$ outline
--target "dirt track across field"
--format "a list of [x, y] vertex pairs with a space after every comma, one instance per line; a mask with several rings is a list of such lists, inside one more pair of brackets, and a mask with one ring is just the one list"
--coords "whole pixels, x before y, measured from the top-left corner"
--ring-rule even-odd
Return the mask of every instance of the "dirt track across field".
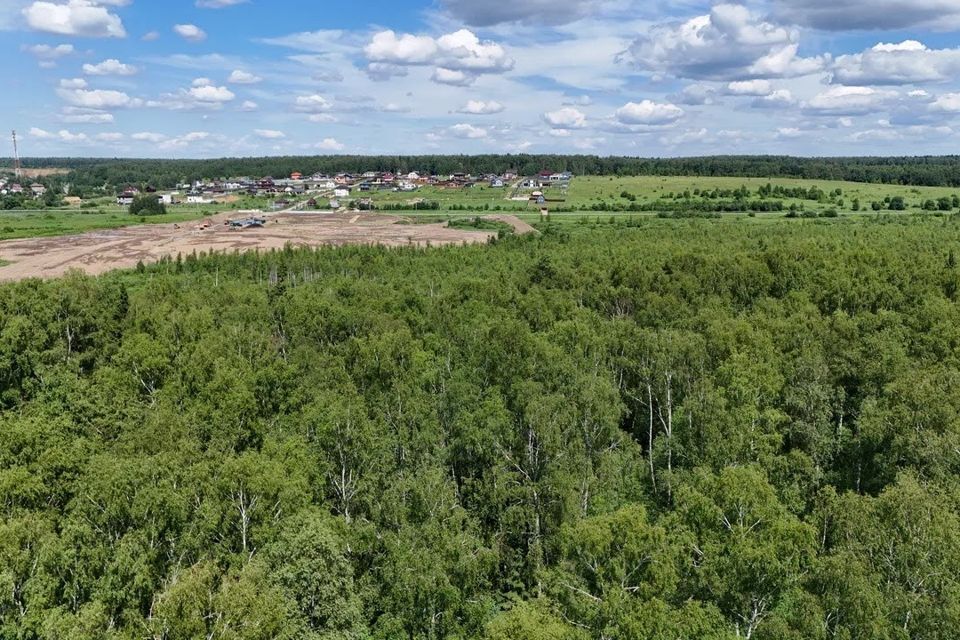
[[[483, 243], [498, 235], [495, 231], [482, 231], [451, 229], [444, 224], [413, 224], [404, 218], [355, 212], [342, 214], [322, 213], [283, 213], [267, 217], [268, 221], [264, 229], [232, 230], [225, 224], [228, 219], [239, 219], [245, 216], [221, 214], [202, 221], [181, 224], [143, 225], [63, 237], [25, 239], [0, 242], [0, 260], [11, 263], [0, 268], [0, 282], [34, 277], [49, 278], [63, 275], [74, 268], [94, 276], [113, 269], [134, 267], [140, 261], [149, 264], [166, 256], [187, 255], [195, 252], [224, 252], [279, 249], [288, 245], [310, 247], [329, 245], [362, 244], [390, 246], [431, 246]], [[498, 220], [512, 225], [519, 234], [532, 232], [533, 228], [513, 216], [497, 216]]]

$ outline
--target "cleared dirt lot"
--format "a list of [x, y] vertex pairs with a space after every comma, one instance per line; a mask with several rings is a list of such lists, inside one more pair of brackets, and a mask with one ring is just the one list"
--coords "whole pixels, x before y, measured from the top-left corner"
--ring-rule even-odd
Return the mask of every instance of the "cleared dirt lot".
[[[132, 268], [140, 261], [152, 263], [166, 256], [204, 252], [282, 248], [287, 245], [315, 247], [325, 245], [370, 244], [389, 246], [414, 246], [482, 243], [497, 235], [495, 231], [483, 231], [450, 229], [444, 224], [412, 224], [400, 217], [353, 213], [340, 214], [322, 213], [286, 213], [267, 217], [268, 221], [264, 229], [230, 230], [224, 223], [230, 218], [239, 219], [242, 215], [218, 215], [203, 221], [180, 225], [145, 225], [64, 237], [13, 240], [0, 242], [0, 260], [11, 263], [0, 268], [0, 282], [35, 277], [47, 278], [60, 276], [74, 268], [95, 276], [116, 268]], [[513, 225], [519, 234], [533, 231], [527, 224], [507, 216], [498, 216], [498, 220]]]

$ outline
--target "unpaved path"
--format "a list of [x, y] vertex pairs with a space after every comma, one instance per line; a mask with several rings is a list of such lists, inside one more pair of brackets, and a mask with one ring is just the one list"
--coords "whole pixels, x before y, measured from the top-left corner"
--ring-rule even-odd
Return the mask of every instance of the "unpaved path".
[[[0, 241], [0, 259], [11, 263], [0, 268], [0, 282], [35, 277], [59, 277], [74, 268], [95, 275], [117, 268], [132, 268], [140, 261], [151, 263], [164, 257], [199, 252], [269, 249], [280, 249], [287, 245], [313, 247], [328, 245], [363, 244], [391, 246], [413, 245], [417, 246], [483, 243], [498, 235], [492, 231], [448, 229], [444, 224], [401, 224], [402, 218], [374, 214], [294, 213], [286, 212], [264, 216], [269, 220], [264, 228], [239, 231], [230, 229], [224, 224], [230, 217], [238, 219], [244, 216], [222, 214], [197, 222], [181, 224], [143, 225], [63, 237]], [[519, 233], [526, 224], [518, 219], [512, 223]]]

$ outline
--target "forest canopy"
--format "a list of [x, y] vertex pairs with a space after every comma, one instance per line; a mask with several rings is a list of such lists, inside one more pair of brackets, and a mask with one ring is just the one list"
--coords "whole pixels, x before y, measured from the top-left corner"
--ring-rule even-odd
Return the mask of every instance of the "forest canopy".
[[542, 237], [511, 237], [486, 246], [435, 249], [358, 247], [179, 257], [133, 271], [0, 285], [0, 637], [21, 640], [163, 638], [510, 639], [953, 639], [960, 628], [960, 283], [960, 218], [930, 215], [805, 221], [619, 219], [615, 222], [545, 228]]

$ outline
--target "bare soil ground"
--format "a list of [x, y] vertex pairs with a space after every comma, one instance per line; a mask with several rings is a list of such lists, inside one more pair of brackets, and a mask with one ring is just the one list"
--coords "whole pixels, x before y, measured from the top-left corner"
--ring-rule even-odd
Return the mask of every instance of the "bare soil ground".
[[[0, 260], [11, 263], [0, 268], [0, 282], [36, 277], [47, 278], [62, 276], [73, 268], [95, 275], [119, 268], [132, 268], [140, 261], [152, 263], [166, 256], [187, 255], [196, 252], [226, 252], [283, 248], [287, 245], [310, 247], [329, 245], [362, 244], [390, 246], [415, 246], [483, 243], [496, 236], [496, 232], [450, 229], [443, 224], [401, 224], [405, 220], [399, 217], [358, 213], [282, 213], [267, 217], [268, 221], [264, 229], [230, 230], [225, 224], [229, 218], [239, 219], [244, 216], [221, 214], [201, 221], [179, 225], [144, 225], [64, 237], [12, 240], [0, 242]], [[511, 224], [520, 233], [530, 233], [534, 228], [511, 216], [497, 216], [498, 220]]]

